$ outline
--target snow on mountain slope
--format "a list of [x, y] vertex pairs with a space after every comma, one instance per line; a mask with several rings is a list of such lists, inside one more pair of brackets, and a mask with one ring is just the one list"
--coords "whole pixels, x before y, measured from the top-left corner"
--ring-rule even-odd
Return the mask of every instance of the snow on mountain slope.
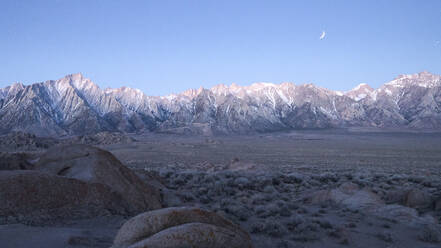
[[362, 83], [353, 89], [343, 94], [357, 101], [361, 100], [367, 97], [372, 97], [374, 91], [375, 90], [368, 85], [369, 84]]
[[441, 128], [441, 76], [423, 72], [416, 74], [400, 76], [375, 90], [365, 83], [347, 92], [333, 91], [310, 84], [296, 85], [292, 83], [275, 84], [262, 82], [246, 86], [234, 84], [228, 86], [220, 84], [208, 89], [191, 89], [181, 93], [162, 97], [148, 96], [139, 90], [126, 87], [103, 90], [81, 74], [72, 74], [58, 80], [53, 80], [26, 86], [17, 83], [0, 90], [0, 132], [4, 133], [15, 130], [23, 130], [45, 135], [83, 134], [104, 131], [120, 131], [124, 132], [145, 131], [163, 131], [185, 128], [189, 129], [203, 127], [205, 133], [208, 127], [213, 133], [237, 133], [262, 132], [300, 128], [316, 128], [361, 126], [427, 128], [437, 129]]

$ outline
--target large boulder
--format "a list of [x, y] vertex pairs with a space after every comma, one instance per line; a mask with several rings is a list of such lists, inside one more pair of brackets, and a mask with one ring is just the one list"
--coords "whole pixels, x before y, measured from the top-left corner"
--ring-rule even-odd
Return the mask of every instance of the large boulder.
[[147, 238], [130, 246], [130, 248], [180, 248], [184, 247], [201, 248], [244, 248], [251, 247], [251, 244], [249, 240], [245, 240], [236, 233], [229, 229], [222, 228], [211, 224], [195, 223], [190, 223], [172, 227], [157, 233]]
[[136, 174], [126, 167], [116, 158], [109, 152], [95, 147], [84, 145], [69, 145], [67, 146], [60, 146], [52, 148], [42, 155], [34, 166], [34, 170], [54, 175], [77, 179], [85, 182], [94, 183], [99, 183], [109, 187], [120, 195], [124, 201], [126, 201], [130, 207], [130, 212], [135, 213], [161, 208], [161, 198], [159, 190], [153, 186], [141, 180]]
[[432, 203], [432, 199], [429, 193], [426, 192], [418, 189], [413, 189], [409, 191], [408, 191], [405, 197], [404, 201], [404, 205], [409, 207], [416, 208], [423, 207], [427, 207], [431, 205]]
[[[54, 219], [80, 218], [84, 218], [108, 214], [126, 214], [127, 204], [122, 200], [120, 195], [107, 186], [102, 184], [83, 182], [79, 180], [66, 178], [33, 171], [17, 170], [13, 171], [0, 171], [0, 216], [7, 216], [11, 219], [19, 219], [16, 221], [36, 222]], [[4, 219], [0, 222], [9, 222]]]
[[392, 190], [388, 190], [385, 195], [384, 198], [387, 204], [399, 204], [403, 205], [407, 196], [409, 189], [394, 189]]
[[325, 204], [329, 203], [334, 204], [341, 205], [353, 210], [362, 209], [373, 208], [379, 205], [384, 204], [380, 197], [371, 191], [367, 189], [361, 189], [355, 184], [347, 182], [343, 184], [339, 187], [334, 189], [321, 190], [313, 193], [306, 198], [309, 203], [316, 204]]
[[415, 208], [421, 208], [430, 207], [433, 203], [431, 195], [425, 191], [418, 189], [409, 189], [404, 188], [400, 189], [392, 190], [386, 193], [385, 198], [387, 203], [392, 204], [400, 204], [408, 207]]
[[238, 226], [220, 216], [215, 213], [196, 208], [182, 207], [176, 208], [168, 208], [147, 212], [136, 216], [126, 222], [118, 232], [114, 241], [114, 248], [133, 247], [145, 247], [152, 248], [167, 247], [171, 248], [184, 247], [202, 248], [207, 247], [218, 248], [216, 247], [243, 248], [252, 247], [250, 236]]

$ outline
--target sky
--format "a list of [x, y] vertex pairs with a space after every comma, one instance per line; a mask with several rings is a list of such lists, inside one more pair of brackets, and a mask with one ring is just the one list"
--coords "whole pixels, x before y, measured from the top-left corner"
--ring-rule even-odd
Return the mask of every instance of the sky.
[[232, 0], [213, 1], [159, 0], [150, 1], [76, 0], [0, 0], [0, 88], [15, 82], [27, 84], [60, 78], [66, 75], [79, 72], [96, 83], [102, 88], [127, 86], [140, 89], [148, 95], [165, 95], [199, 87], [209, 88], [217, 84], [229, 84], [249, 85], [254, 82], [293, 82], [297, 84], [311, 83], [334, 90], [348, 90], [361, 83], [367, 83], [376, 88], [399, 75], [427, 71], [441, 75], [441, 0], [435, 0], [321, 0], [286, 1]]

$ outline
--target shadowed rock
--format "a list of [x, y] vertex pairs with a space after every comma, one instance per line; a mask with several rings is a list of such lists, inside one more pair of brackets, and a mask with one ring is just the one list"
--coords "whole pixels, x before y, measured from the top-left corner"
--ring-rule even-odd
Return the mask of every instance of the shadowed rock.
[[154, 187], [144, 182], [110, 153], [101, 149], [85, 145], [70, 145], [68, 146], [60, 146], [50, 149], [40, 157], [38, 162], [35, 165], [35, 170], [54, 175], [77, 179], [86, 182], [95, 183], [99, 183], [107, 186], [116, 192], [128, 203], [130, 212], [137, 213], [147, 210], [157, 209], [161, 207], [161, 201], [160, 192]]
[[121, 214], [125, 214], [128, 207], [126, 203], [122, 201], [121, 196], [115, 193], [112, 189], [105, 185], [94, 183], [88, 183], [77, 180], [31, 171], [15, 170], [17, 171], [0, 171], [0, 216], [10, 216], [23, 218], [18, 221], [31, 221], [31, 222], [48, 219], [83, 218], [102, 215], [108, 213]]
[[29, 162], [27, 157], [26, 154], [22, 153], [0, 153], [0, 170], [23, 170], [30, 169], [34, 166]]
[[218, 215], [214, 213], [196, 208], [180, 207], [182, 208], [168, 208], [147, 212], [134, 217], [126, 222], [121, 228], [116, 236], [113, 247], [147, 247], [151, 248], [156, 247], [192, 247], [196, 248], [203, 247], [221, 247], [240, 248], [252, 247], [251, 243], [250, 236], [238, 226]]
[[408, 192], [407, 193], [405, 198], [404, 205], [410, 207], [426, 207], [431, 205], [432, 201], [431, 197], [428, 193], [421, 190], [415, 189], [413, 189]]
[[432, 203], [432, 199], [430, 195], [426, 192], [422, 190], [418, 189], [400, 189], [396, 190], [392, 190], [386, 193], [386, 203], [399, 204], [409, 207], [416, 208], [420, 208], [429, 207]]

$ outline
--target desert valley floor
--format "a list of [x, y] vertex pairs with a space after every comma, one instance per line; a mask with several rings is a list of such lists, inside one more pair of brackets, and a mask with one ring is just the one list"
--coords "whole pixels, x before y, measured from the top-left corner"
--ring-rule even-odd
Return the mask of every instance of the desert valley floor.
[[[441, 247], [441, 133], [393, 132], [378, 132], [374, 130], [341, 129], [337, 130], [314, 130], [234, 136], [189, 136], [169, 134], [132, 134], [122, 142], [107, 142], [97, 141], [94, 145], [109, 151], [139, 176], [160, 188], [166, 206], [195, 206], [213, 211], [239, 225], [251, 235], [253, 247]], [[0, 247], [111, 247], [116, 232], [130, 216], [105, 215], [94, 218], [66, 220], [26, 225], [25, 221], [4, 216], [0, 226]], [[1, 143], [3, 152], [20, 150], [36, 157], [46, 149], [26, 145], [20, 148], [10, 148], [11, 142], [4, 142], [6, 135]], [[48, 140], [48, 147], [57, 142]]]

